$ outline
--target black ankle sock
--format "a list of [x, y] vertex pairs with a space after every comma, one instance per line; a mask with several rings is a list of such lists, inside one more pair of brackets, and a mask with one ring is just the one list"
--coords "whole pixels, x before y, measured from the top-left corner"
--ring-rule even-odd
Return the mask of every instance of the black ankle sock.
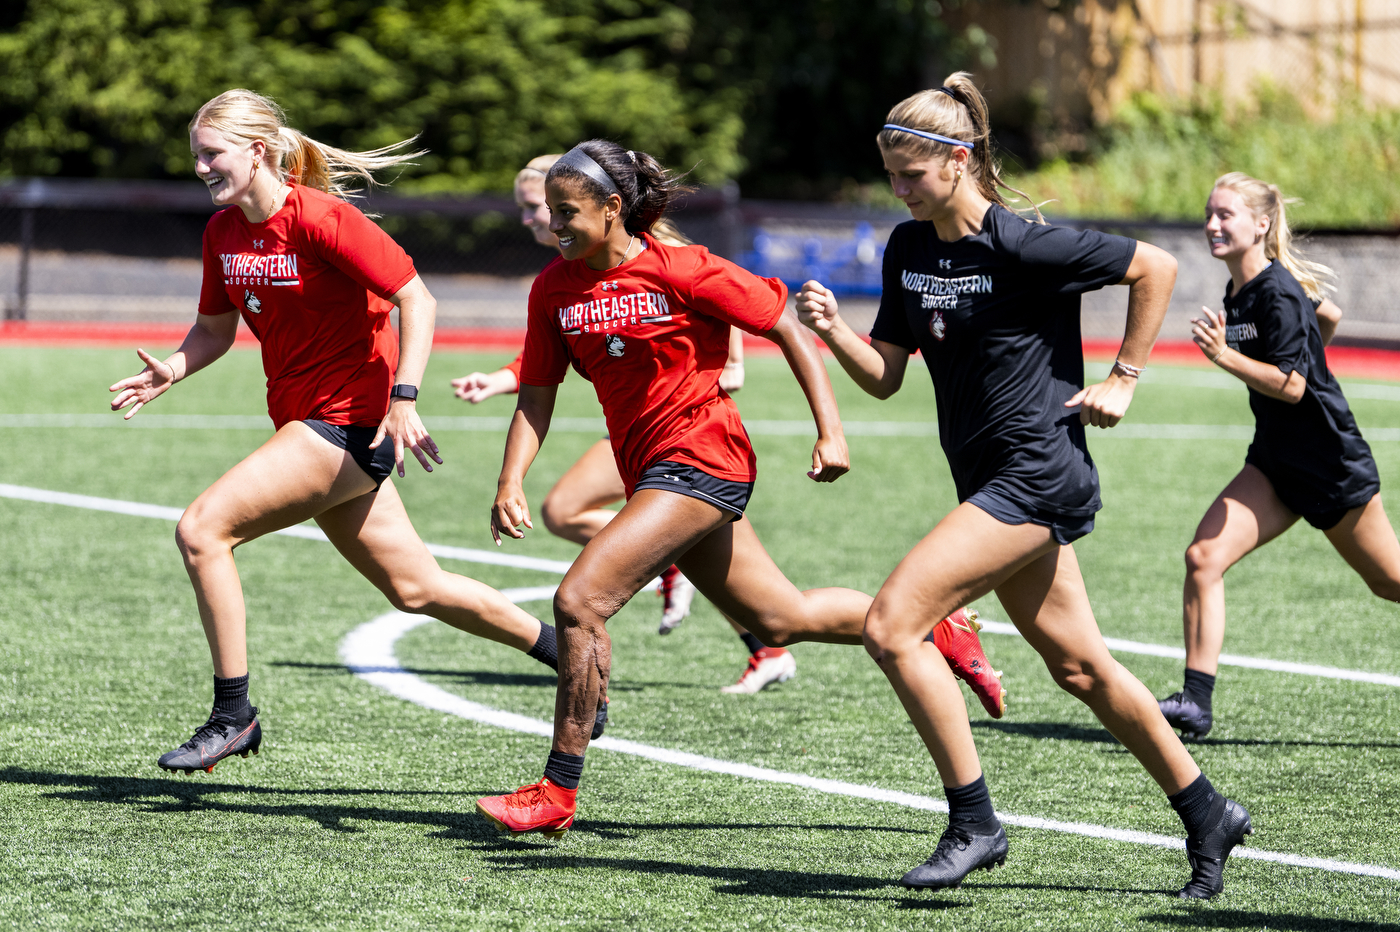
[[1182, 820], [1189, 836], [1197, 836], [1219, 821], [1225, 802], [1224, 797], [1217, 793], [1205, 775], [1201, 774], [1195, 781], [1179, 792], [1166, 798]]
[[580, 781], [584, 763], [584, 755], [571, 755], [551, 750], [544, 771], [544, 777], [557, 786], [567, 789], [577, 789]]
[[1203, 711], [1210, 712], [1213, 690], [1217, 676], [1187, 668], [1185, 669], [1184, 690], [1186, 696], [1198, 705]]
[[539, 635], [535, 644], [527, 651], [528, 655], [557, 671], [558, 667], [557, 636], [555, 627], [542, 622]]
[[756, 654], [763, 650], [765, 646], [757, 637], [748, 632], [742, 632], [739, 636], [748, 649], [751, 654]]
[[225, 678], [214, 677], [214, 711], [236, 716], [240, 715], [250, 708], [248, 693], [249, 675], [245, 674], [239, 677]]
[[944, 787], [949, 807], [949, 823], [980, 823], [994, 818], [994, 810], [984, 775], [980, 775], [976, 780], [964, 786], [955, 788]]

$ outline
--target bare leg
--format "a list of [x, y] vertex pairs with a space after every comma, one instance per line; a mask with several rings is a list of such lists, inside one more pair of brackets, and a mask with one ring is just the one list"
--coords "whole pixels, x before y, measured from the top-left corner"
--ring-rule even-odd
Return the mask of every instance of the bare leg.
[[1382, 506], [1380, 494], [1378, 493], [1365, 505], [1351, 510], [1339, 524], [1325, 532], [1328, 539], [1351, 567], [1361, 576], [1373, 593], [1383, 599], [1400, 602], [1400, 545]]
[[961, 505], [944, 518], [899, 564], [874, 599], [864, 626], [865, 648], [886, 675], [928, 749], [946, 787], [959, 787], [975, 781], [981, 773], [962, 695], [947, 663], [933, 644], [923, 640], [933, 625], [951, 612], [988, 593], [1021, 568], [1055, 548], [1048, 529], [1035, 525], [1005, 525], [971, 504]]
[[542, 623], [490, 586], [472, 579], [443, 571], [416, 533], [391, 480], [386, 480], [377, 492], [366, 494], [334, 507], [316, 517], [317, 522], [343, 556], [401, 611], [429, 615], [465, 632], [528, 652], [538, 639]]
[[1147, 688], [1110, 655], [1095, 621], [1072, 546], [1058, 546], [1027, 565], [997, 587], [996, 592], [1008, 614], [1029, 643], [1041, 655], [1057, 684], [1090, 707], [1107, 729], [1130, 751], [1168, 796], [1182, 791], [1200, 775], [1200, 770], [1160, 712], [1157, 702]]
[[582, 545], [587, 544], [617, 513], [602, 507], [621, 500], [625, 497], [625, 488], [617, 469], [610, 443], [605, 438], [593, 444], [556, 483], [542, 503], [542, 517], [548, 530], [555, 535]]
[[325, 441], [299, 421], [286, 424], [272, 438], [221, 477], [194, 501], [177, 524], [176, 538], [194, 589], [216, 676], [224, 679], [247, 674], [245, 606], [232, 550], [240, 544], [307, 519], [373, 489], [373, 482], [348, 454]]
[[1255, 467], [1247, 464], [1219, 495], [1199, 524], [1193, 541], [1186, 551], [1186, 573], [1183, 598], [1183, 626], [1187, 654], [1186, 668], [1215, 676], [1222, 647], [1225, 622], [1224, 573], [1250, 552], [1282, 534], [1298, 519], [1279, 499], [1267, 477]]
[[554, 751], [582, 756], [589, 742], [600, 695], [605, 695], [611, 667], [611, 646], [605, 623], [660, 571], [707, 534], [729, 521], [729, 514], [699, 499], [659, 490], [640, 490], [585, 548], [563, 579], [553, 601], [560, 648], [560, 676], [556, 697]]

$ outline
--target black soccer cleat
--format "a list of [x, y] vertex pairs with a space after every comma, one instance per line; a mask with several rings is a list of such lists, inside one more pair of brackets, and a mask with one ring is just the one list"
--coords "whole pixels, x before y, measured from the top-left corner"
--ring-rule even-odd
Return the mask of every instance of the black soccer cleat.
[[905, 888], [957, 888], [967, 875], [978, 868], [990, 870], [995, 866], [1004, 865], [1009, 848], [1007, 837], [999, 820], [994, 817], [982, 823], [951, 823], [941, 836], [933, 854], [923, 863], [905, 874], [900, 881]]
[[591, 735], [591, 740], [595, 740], [602, 736], [609, 720], [608, 711], [608, 699], [605, 697], [598, 707]]
[[1210, 732], [1213, 722], [1211, 711], [1203, 709], [1181, 690], [1164, 699], [1159, 701], [1159, 708], [1169, 724], [1180, 731], [1183, 739], [1202, 739]]
[[256, 717], [258, 709], [251, 707], [250, 721], [244, 722], [227, 713], [213, 712], [207, 722], [198, 728], [190, 740], [160, 757], [157, 763], [162, 769], [173, 772], [182, 770], [188, 775], [199, 769], [211, 772], [217, 763], [227, 757], [237, 754], [245, 758], [251, 753], [257, 755], [261, 741], [261, 729]]
[[1251, 818], [1247, 810], [1237, 802], [1226, 798], [1220, 821], [1203, 835], [1187, 839], [1186, 848], [1192, 871], [1191, 879], [1176, 895], [1182, 899], [1209, 899], [1223, 891], [1223, 872], [1226, 860], [1235, 846], [1244, 842], [1245, 836], [1252, 834]]

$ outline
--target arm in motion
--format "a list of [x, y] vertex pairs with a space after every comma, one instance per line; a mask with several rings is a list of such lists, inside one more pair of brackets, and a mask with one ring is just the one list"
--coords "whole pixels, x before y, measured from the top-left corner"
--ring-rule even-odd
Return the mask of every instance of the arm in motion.
[[129, 419], [175, 383], [207, 366], [225, 354], [233, 344], [239, 319], [237, 311], [216, 315], [199, 315], [178, 350], [164, 361], [159, 361], [138, 347], [137, 353], [147, 367], [140, 373], [110, 386], [109, 391], [119, 393], [111, 402], [111, 409], [115, 411], [133, 405], [123, 418]]
[[[421, 387], [423, 375], [431, 351], [435, 319], [436, 303], [420, 277], [416, 275], [391, 298], [399, 308], [399, 362], [394, 384], [406, 384]], [[403, 450], [409, 447], [424, 469], [431, 473], [433, 468], [428, 458], [442, 464], [438, 448], [423, 425], [416, 410], [416, 401], [398, 398], [392, 400], [388, 411], [369, 447], [375, 449], [386, 436], [392, 439], [398, 476], [405, 476]]]
[[904, 348], [875, 339], [868, 343], [851, 330], [839, 313], [838, 303], [833, 293], [818, 282], [808, 281], [796, 297], [796, 312], [802, 323], [821, 337], [843, 368], [863, 391], [879, 399], [887, 399], [901, 388], [910, 353]]
[[516, 539], [524, 538], [524, 532], [518, 529], [518, 525], [533, 529], [522, 483], [548, 431], [558, 391], [558, 385], [546, 386], [521, 385], [516, 409], [509, 430], [496, 497], [492, 507], [490, 527], [495, 544], [501, 546], [501, 533]]
[[1225, 314], [1202, 307], [1203, 318], [1193, 319], [1192, 338], [1208, 359], [1262, 394], [1293, 404], [1300, 402], [1306, 390], [1306, 378], [1294, 369], [1286, 377], [1277, 366], [1251, 358], [1229, 348], [1226, 342]]
[[813, 450], [811, 478], [819, 482], [832, 482], [850, 470], [849, 454], [840, 420], [839, 412], [825, 367], [816, 348], [792, 312], [785, 310], [777, 323], [764, 336], [780, 347], [806, 396], [817, 426], [818, 438]]

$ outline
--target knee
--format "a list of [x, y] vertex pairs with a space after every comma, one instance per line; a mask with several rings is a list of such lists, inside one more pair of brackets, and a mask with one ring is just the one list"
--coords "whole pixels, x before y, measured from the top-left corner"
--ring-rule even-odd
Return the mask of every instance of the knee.
[[862, 641], [867, 653], [882, 668], [896, 656], [907, 638], [902, 638], [894, 623], [893, 613], [886, 612], [878, 600], [868, 612], [862, 634]]
[[1222, 550], [1209, 541], [1195, 541], [1185, 551], [1185, 562], [1188, 576], [1217, 578], [1222, 577], [1230, 564]]
[[182, 516], [177, 524], [175, 536], [177, 545], [186, 563], [194, 563], [201, 557], [227, 543], [216, 533], [211, 530], [212, 522], [208, 520], [197, 510], [196, 506], [191, 506]]
[[413, 614], [421, 614], [430, 613], [436, 602], [433, 598], [433, 590], [420, 579], [413, 578], [391, 579], [386, 595], [391, 604], [397, 611]]
[[781, 619], [763, 616], [757, 616], [750, 619], [746, 619], [743, 627], [761, 641], [765, 646], [777, 648], [785, 648], [790, 646], [794, 643], [794, 631], [790, 626], [783, 623]]
[[548, 531], [556, 536], [561, 536], [570, 526], [576, 511], [570, 504], [551, 492], [544, 500], [541, 506], [541, 517]]
[[1400, 579], [1387, 577], [1386, 578], [1366, 580], [1370, 589], [1377, 597], [1394, 602], [1400, 602]]
[[585, 584], [566, 580], [555, 593], [553, 610], [557, 626], [561, 628], [600, 628], [627, 603], [628, 598], [588, 589]]
[[1092, 662], [1070, 659], [1066, 659], [1046, 665], [1057, 685], [1066, 692], [1087, 704], [1106, 687], [1106, 671], [1100, 670]]

